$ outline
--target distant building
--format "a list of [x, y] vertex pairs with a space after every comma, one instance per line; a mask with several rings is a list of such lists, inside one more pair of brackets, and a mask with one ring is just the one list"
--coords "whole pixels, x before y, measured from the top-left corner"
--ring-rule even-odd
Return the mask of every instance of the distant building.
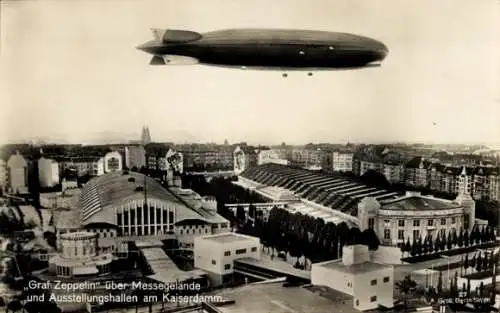
[[60, 180], [59, 168], [59, 164], [54, 160], [42, 157], [38, 160], [38, 164], [39, 178], [40, 186], [45, 188], [49, 187], [53, 187], [59, 184]]
[[384, 165], [382, 161], [376, 160], [361, 160], [360, 163], [360, 176], [364, 175], [364, 174], [370, 170], [375, 171], [379, 173], [384, 174]]
[[418, 187], [428, 187], [429, 182], [428, 179], [428, 170], [432, 164], [426, 160], [422, 157], [415, 157], [406, 164], [405, 169], [405, 183], [407, 186]]
[[107, 153], [104, 157], [104, 173], [108, 173], [121, 171], [122, 169], [122, 157], [120, 153], [116, 151], [115, 151]]
[[28, 163], [26, 159], [21, 155], [17, 152], [16, 154], [10, 156], [7, 163], [8, 173], [8, 184], [10, 188], [13, 193], [28, 193]]
[[257, 154], [257, 165], [259, 165], [267, 163], [272, 163], [277, 164], [288, 165], [288, 161], [286, 159], [282, 159], [280, 158], [278, 153], [275, 151], [271, 149], [267, 149], [263, 150], [260, 150]]
[[229, 146], [205, 145], [185, 145], [178, 148], [178, 149], [182, 154], [184, 158], [184, 168], [188, 171], [207, 171], [232, 170], [234, 166], [233, 153], [233, 149]]
[[386, 265], [371, 262], [368, 247], [363, 245], [354, 245], [352, 246], [343, 246], [343, 259], [312, 264], [311, 273], [311, 281], [313, 285], [317, 285], [326, 286], [349, 295], [353, 297], [354, 308], [361, 311], [377, 309], [380, 305], [391, 309], [394, 304], [393, 294], [394, 292], [394, 269], [392, 265]]
[[146, 153], [144, 147], [139, 145], [133, 145], [125, 147], [125, 164], [128, 169], [137, 168], [138, 170], [145, 166], [146, 164]]
[[215, 285], [219, 285], [229, 283], [232, 281], [234, 270], [234, 261], [238, 259], [250, 257], [256, 259], [260, 259], [260, 242], [259, 238], [244, 235], [235, 233], [222, 233], [214, 235], [204, 236], [195, 238], [194, 243], [194, 267], [205, 271]]
[[475, 168], [473, 173], [472, 186], [472, 194], [474, 199], [479, 200], [500, 200], [500, 169], [497, 167], [485, 167], [481, 166]]
[[398, 162], [390, 161], [388, 161], [383, 163], [383, 173], [385, 177], [390, 183], [394, 184], [398, 184], [403, 182], [404, 180], [404, 166]]
[[334, 151], [333, 154], [332, 161], [333, 171], [344, 172], [353, 172], [353, 160], [354, 154], [351, 152], [342, 152]]
[[466, 229], [470, 232], [476, 223], [475, 218], [475, 203], [471, 197], [465, 194], [461, 194], [453, 201], [436, 198], [429, 196], [423, 196], [417, 192], [407, 192], [406, 196], [380, 202], [371, 197], [367, 197], [361, 200], [358, 204], [358, 215], [360, 230], [363, 231], [368, 228], [372, 228], [379, 238], [382, 244], [393, 246], [404, 242], [408, 240], [412, 241], [428, 237], [433, 239], [439, 234], [445, 234], [462, 229]]
[[0, 190], [4, 190], [7, 185], [8, 181], [8, 176], [7, 163], [2, 159], [0, 159]]
[[249, 167], [257, 165], [257, 155], [256, 150], [248, 146], [237, 146], [234, 151], [234, 171], [237, 175], [239, 174]]
[[59, 162], [60, 166], [60, 172], [64, 173], [67, 169], [75, 172], [78, 177], [81, 177], [86, 175], [93, 176], [99, 176], [104, 174], [104, 160], [103, 156], [86, 156], [84, 157], [76, 157], [68, 158], [64, 159]]

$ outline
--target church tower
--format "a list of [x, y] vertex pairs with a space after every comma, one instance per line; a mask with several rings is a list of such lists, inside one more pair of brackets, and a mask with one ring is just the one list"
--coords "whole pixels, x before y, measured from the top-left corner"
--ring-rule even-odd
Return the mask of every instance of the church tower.
[[142, 128], [141, 143], [144, 146], [150, 143], [151, 143], [151, 138], [149, 128], [146, 126], [145, 126]]

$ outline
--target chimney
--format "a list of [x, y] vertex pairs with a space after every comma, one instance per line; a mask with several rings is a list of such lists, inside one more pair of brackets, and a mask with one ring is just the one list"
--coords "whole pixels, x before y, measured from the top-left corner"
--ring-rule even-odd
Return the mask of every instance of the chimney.
[[343, 248], [342, 261], [344, 265], [345, 266], [349, 266], [362, 263], [369, 262], [370, 260], [370, 256], [368, 246], [364, 245], [352, 245], [350, 246], [344, 246]]

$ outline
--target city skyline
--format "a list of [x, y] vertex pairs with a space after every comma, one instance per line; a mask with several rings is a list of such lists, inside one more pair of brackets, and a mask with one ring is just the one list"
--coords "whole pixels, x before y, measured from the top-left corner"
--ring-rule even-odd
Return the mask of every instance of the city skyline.
[[[42, 137], [46, 141], [67, 142], [126, 141], [139, 139], [142, 125], [150, 126], [153, 142], [242, 142], [270, 144], [305, 144], [309, 142], [354, 142], [496, 143], [500, 140], [500, 107], [498, 89], [500, 82], [499, 18], [495, 0], [478, 2], [467, 0], [449, 2], [411, 1], [403, 3], [391, 0], [375, 3], [368, 1], [323, 1], [312, 7], [295, 0], [294, 5], [282, 6], [283, 2], [214, 1], [211, 7], [203, 6], [201, 1], [120, 1], [70, 1], [2, 1], [0, 61], [2, 78], [0, 97], [5, 119], [0, 143], [25, 141]], [[277, 72], [258, 72], [221, 69], [201, 66], [151, 67], [147, 56], [134, 48], [151, 37], [151, 27], [186, 29], [202, 32], [224, 28], [242, 27], [298, 28], [351, 32], [375, 38], [387, 44], [390, 53], [381, 68], [355, 71], [319, 72], [312, 77], [294, 71], [285, 79]]]

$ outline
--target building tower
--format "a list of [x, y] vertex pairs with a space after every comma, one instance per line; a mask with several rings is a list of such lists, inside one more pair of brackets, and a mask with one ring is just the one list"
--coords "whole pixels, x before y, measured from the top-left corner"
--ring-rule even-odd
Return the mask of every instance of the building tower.
[[149, 128], [146, 126], [144, 126], [142, 130], [141, 141], [142, 145], [144, 146], [150, 143], [151, 143], [151, 138]]

